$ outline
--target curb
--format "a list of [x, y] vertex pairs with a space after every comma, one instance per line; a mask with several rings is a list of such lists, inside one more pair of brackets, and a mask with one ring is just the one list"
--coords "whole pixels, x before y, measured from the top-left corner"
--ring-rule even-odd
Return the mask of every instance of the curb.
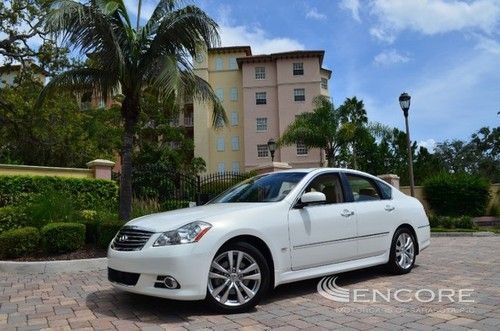
[[23, 273], [21, 274], [30, 273], [59, 273], [68, 272], [95, 271], [107, 269], [107, 258], [96, 258], [72, 260], [48, 261], [23, 262], [11, 261], [0, 261], [0, 272], [11, 273]]
[[496, 234], [492, 232], [431, 232], [431, 237], [492, 237], [496, 236]]

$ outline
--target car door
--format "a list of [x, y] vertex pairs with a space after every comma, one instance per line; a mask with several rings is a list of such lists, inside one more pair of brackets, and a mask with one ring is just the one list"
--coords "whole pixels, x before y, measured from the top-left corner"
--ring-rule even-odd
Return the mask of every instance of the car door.
[[349, 260], [356, 256], [356, 216], [353, 210], [353, 203], [345, 203], [345, 193], [338, 173], [331, 172], [318, 175], [310, 181], [301, 195], [305, 192], [318, 191], [324, 193], [327, 199], [326, 203], [300, 207], [294, 206], [289, 212], [289, 234], [291, 246], [291, 254], [292, 270], [297, 270], [330, 264]]
[[375, 180], [369, 177], [350, 173], [346, 173], [345, 178], [349, 188], [348, 193], [353, 202], [353, 209], [357, 216], [358, 258], [365, 258], [384, 254], [390, 246], [391, 234], [394, 229], [394, 225], [396, 222], [396, 207], [391, 200], [386, 199], [388, 193], [382, 191], [380, 187]]

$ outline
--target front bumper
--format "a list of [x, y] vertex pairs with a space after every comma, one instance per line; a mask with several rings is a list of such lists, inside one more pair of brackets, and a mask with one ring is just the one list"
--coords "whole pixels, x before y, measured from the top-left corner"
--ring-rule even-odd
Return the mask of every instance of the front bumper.
[[[160, 247], [152, 247], [155, 238], [151, 238], [141, 251], [119, 251], [109, 248], [108, 251], [108, 267], [115, 270], [130, 273], [140, 274], [138, 279], [135, 285], [127, 285], [115, 282], [111, 282], [112, 285], [125, 291], [141, 294], [178, 300], [201, 300], [205, 298], [206, 294], [209, 267], [212, 257], [208, 251], [203, 249], [198, 243], [177, 245]], [[176, 279], [181, 287], [177, 289], [158, 288], [154, 286], [158, 276], [170, 276]]]

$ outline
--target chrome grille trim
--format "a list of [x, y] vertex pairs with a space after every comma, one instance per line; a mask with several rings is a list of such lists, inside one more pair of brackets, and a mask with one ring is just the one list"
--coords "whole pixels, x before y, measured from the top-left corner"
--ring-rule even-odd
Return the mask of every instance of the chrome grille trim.
[[151, 237], [155, 232], [132, 226], [124, 226], [118, 233], [114, 239], [111, 248], [118, 251], [137, 251], [142, 249], [146, 243]]

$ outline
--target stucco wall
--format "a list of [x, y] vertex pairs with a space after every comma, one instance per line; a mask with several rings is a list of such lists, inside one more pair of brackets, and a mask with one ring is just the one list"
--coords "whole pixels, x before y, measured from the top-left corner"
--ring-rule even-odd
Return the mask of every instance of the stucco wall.
[[10, 165], [0, 164], [0, 175], [25, 175], [48, 176], [58, 176], [78, 178], [93, 178], [94, 176], [92, 169], [68, 168], [47, 167], [37, 166], [15, 165]]

